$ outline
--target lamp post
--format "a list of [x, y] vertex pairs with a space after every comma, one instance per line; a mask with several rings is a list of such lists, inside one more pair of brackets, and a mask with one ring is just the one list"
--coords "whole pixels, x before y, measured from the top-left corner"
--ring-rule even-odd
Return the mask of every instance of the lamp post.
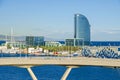
[[84, 50], [84, 38], [82, 39], [83, 41], [83, 45], [82, 46]]

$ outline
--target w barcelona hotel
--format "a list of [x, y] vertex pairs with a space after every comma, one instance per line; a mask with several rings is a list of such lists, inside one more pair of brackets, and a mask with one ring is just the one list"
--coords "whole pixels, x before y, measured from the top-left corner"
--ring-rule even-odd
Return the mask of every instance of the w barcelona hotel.
[[90, 25], [87, 18], [83, 15], [81, 14], [75, 14], [74, 17], [74, 38], [72, 39], [66, 39], [66, 45], [69, 46], [79, 46], [86, 45], [90, 45]]
[[90, 36], [91, 32], [90, 34], [90, 25], [88, 20], [84, 15], [80, 14], [75, 14], [74, 17], [74, 38], [70, 39], [66, 39], [65, 42], [66, 42], [66, 46], [85, 46], [83, 45], [88, 46], [120, 46], [120, 41], [91, 41], [90, 38], [91, 40]]

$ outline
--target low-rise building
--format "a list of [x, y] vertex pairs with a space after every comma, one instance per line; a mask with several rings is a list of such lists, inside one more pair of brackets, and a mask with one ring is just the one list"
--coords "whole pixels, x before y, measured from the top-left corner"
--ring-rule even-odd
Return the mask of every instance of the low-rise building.
[[42, 36], [26, 36], [26, 46], [30, 47], [33, 46], [44, 46], [44, 37]]
[[68, 46], [84, 46], [84, 40], [82, 39], [77, 39], [73, 38], [71, 39], [66, 39], [65, 41], [65, 45]]
[[51, 47], [55, 47], [64, 46], [65, 44], [65, 42], [63, 41], [45, 41], [45, 46]]

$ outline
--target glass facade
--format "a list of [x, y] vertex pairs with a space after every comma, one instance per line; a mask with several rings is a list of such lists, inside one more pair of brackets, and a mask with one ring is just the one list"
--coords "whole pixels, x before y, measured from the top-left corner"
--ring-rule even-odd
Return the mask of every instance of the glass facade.
[[74, 39], [66, 39], [65, 42], [66, 46], [74, 46]]
[[67, 39], [65, 40], [66, 46], [84, 46], [84, 41], [81, 39], [77, 39], [73, 38], [75, 39]]
[[26, 36], [26, 45], [30, 47], [31, 46], [44, 46], [44, 37], [42, 36]]
[[74, 27], [75, 25], [74, 30], [74, 38], [77, 39], [82, 39], [80, 40], [84, 41], [84, 45], [89, 45], [90, 43], [90, 25], [87, 19], [84, 15], [79, 14], [75, 14], [74, 19]]

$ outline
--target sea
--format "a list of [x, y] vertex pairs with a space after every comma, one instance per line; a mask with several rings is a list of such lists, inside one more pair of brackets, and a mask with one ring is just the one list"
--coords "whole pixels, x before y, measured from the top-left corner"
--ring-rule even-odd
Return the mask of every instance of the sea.
[[[118, 68], [112, 68], [104, 67], [88, 66], [81, 66], [78, 68], [73, 68], [70, 73], [66, 80], [120, 80], [120, 69]], [[64, 66], [48, 65], [44, 65], [40, 66], [35, 66], [31, 68], [34, 73], [36, 76], [38, 80], [60, 80], [67, 68]], [[0, 66], [0, 80], [32, 80], [32, 79], [26, 68], [21, 68], [14, 66]], [[15, 55], [4, 54], [0, 54], [0, 58], [3, 57], [17, 57], [15, 56], [19, 57], [20, 56], [24, 57], [26, 56], [22, 54], [22, 55], [17, 54], [14, 56]]]

